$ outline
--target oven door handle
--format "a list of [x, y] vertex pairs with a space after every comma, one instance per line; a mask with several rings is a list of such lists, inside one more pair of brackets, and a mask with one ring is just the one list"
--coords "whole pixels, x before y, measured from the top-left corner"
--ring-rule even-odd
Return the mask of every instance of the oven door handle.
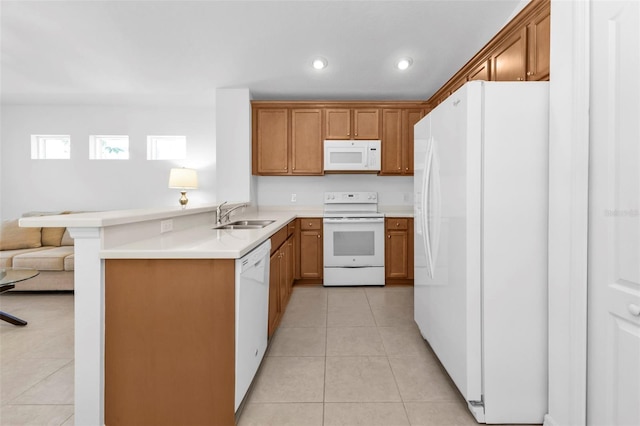
[[323, 223], [334, 224], [356, 224], [379, 223], [383, 223], [385, 218], [371, 218], [359, 219], [355, 220], [342, 218], [323, 218]]

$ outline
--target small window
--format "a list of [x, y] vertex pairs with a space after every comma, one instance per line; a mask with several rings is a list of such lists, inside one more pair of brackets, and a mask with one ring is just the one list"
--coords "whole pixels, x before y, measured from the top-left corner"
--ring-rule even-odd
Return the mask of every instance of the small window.
[[175, 160], [186, 159], [186, 136], [147, 136], [147, 160]]
[[31, 159], [70, 159], [70, 135], [31, 135]]
[[92, 135], [90, 138], [90, 159], [108, 159], [125, 160], [129, 159], [129, 136], [109, 135]]

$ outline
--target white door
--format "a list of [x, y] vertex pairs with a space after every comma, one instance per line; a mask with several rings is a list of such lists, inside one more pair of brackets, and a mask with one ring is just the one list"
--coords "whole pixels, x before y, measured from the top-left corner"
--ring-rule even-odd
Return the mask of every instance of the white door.
[[590, 135], [588, 310], [587, 421], [588, 425], [640, 425], [640, 156], [640, 2], [634, 0], [625, 2], [603, 1], [592, 1], [591, 42], [591, 122]]

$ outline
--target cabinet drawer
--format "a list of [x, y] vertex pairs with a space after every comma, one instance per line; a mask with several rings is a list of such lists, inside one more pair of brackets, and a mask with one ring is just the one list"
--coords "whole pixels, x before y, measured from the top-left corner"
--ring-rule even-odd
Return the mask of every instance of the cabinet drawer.
[[293, 220], [287, 224], [287, 234], [288, 236], [292, 236], [295, 232], [296, 226], [296, 222], [297, 221]]
[[410, 219], [404, 218], [387, 218], [386, 223], [386, 229], [389, 230], [407, 230], [408, 228], [408, 220]]
[[301, 218], [299, 219], [300, 223], [300, 229], [303, 230], [318, 230], [322, 229], [322, 219], [320, 218]]
[[287, 232], [287, 227], [283, 227], [278, 231], [271, 237], [271, 254], [278, 250], [279, 247], [284, 243], [287, 238], [288, 230]]

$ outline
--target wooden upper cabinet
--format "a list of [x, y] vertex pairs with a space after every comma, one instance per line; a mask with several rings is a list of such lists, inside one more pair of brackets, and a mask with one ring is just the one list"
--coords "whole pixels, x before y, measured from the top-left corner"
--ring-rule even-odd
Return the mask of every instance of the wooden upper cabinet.
[[403, 161], [402, 144], [402, 110], [398, 109], [384, 109], [382, 113], [383, 119], [381, 146], [382, 161], [381, 162], [381, 174], [401, 174]]
[[413, 150], [414, 136], [413, 127], [424, 115], [423, 109], [384, 109], [382, 112], [383, 117], [382, 134], [382, 160], [381, 175], [412, 175], [414, 157]]
[[325, 123], [325, 139], [351, 139], [351, 109], [327, 109], [325, 112], [326, 125]]
[[337, 140], [348, 139], [380, 139], [380, 110], [376, 108], [357, 109], [339, 108], [325, 109], [325, 138]]
[[428, 105], [436, 106], [442, 102], [456, 90], [460, 81], [482, 80], [487, 81], [549, 81], [550, 47], [550, 22], [551, 0], [532, 0], [508, 23], [446, 83], [427, 100]]
[[261, 174], [287, 174], [289, 170], [288, 163], [288, 130], [289, 126], [288, 117], [288, 109], [258, 109], [254, 111], [253, 131], [255, 136], [254, 139], [254, 173]]
[[532, 81], [549, 80], [550, 58], [550, 10], [545, 7], [539, 14], [535, 16], [527, 26], [527, 34], [528, 50], [526, 79]]
[[379, 109], [355, 109], [353, 112], [354, 122], [353, 129], [354, 139], [368, 140], [372, 140], [380, 139], [380, 113]]
[[403, 174], [410, 175], [414, 175], [414, 127], [417, 122], [425, 116], [423, 109], [408, 109], [403, 111], [403, 117], [402, 115], [403, 124], [402, 128], [403, 132]]
[[323, 175], [322, 159], [323, 155], [322, 136], [322, 109], [256, 108], [253, 112], [253, 173], [260, 175]]
[[314, 175], [323, 175], [323, 150], [322, 127], [322, 109], [293, 109], [291, 112], [291, 170], [292, 174]]
[[492, 80], [497, 81], [524, 81], [526, 76], [526, 54], [527, 50], [526, 35], [526, 28], [522, 28], [506, 39], [496, 48], [492, 55]]
[[490, 69], [491, 65], [491, 60], [487, 59], [476, 66], [467, 76], [466, 81], [472, 81], [477, 80], [490, 81], [491, 77]]

